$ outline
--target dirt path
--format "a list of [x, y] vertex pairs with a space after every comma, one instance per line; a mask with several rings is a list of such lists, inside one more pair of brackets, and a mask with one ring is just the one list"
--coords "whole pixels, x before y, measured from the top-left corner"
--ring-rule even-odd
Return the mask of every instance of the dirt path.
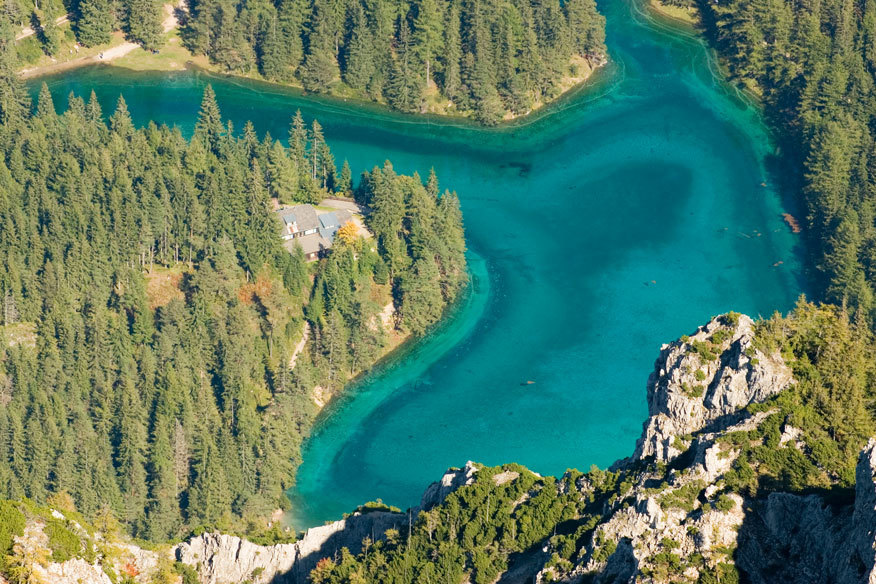
[[[32, 27], [28, 26], [23, 29], [15, 38], [15, 42], [31, 36], [36, 33]], [[57, 18], [55, 22], [57, 26], [64, 23], [69, 21], [69, 14]]]
[[[108, 62], [123, 57], [141, 46], [131, 42], [125, 42], [119, 45], [110, 48], [97, 55], [78, 58], [70, 61], [26, 69], [20, 71], [21, 77], [25, 79], [29, 78], [76, 68], [90, 64]], [[176, 16], [176, 8], [171, 4], [164, 4], [165, 18], [162, 23], [163, 32], [166, 33], [178, 26], [178, 20]], [[177, 6], [183, 7], [182, 0]]]
[[291, 358], [290, 358], [288, 367], [290, 370], [294, 369], [298, 356], [304, 349], [310, 337], [310, 328], [309, 323], [305, 321], [303, 328], [303, 333], [301, 339], [294, 349]]

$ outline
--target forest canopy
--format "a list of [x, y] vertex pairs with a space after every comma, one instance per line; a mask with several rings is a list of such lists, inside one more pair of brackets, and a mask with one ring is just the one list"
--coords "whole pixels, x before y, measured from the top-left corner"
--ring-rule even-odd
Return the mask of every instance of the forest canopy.
[[[307, 126], [299, 113], [291, 121], [288, 147], [268, 135], [260, 140], [249, 123], [237, 134], [223, 121], [213, 92], [208, 86], [192, 139], [167, 126], [135, 127], [122, 97], [107, 121], [94, 94], [87, 102], [72, 94], [60, 116], [45, 85], [33, 109], [10, 64], [7, 50], [0, 62], [0, 445], [0, 499], [27, 497], [42, 503], [52, 493], [68, 492], [83, 515], [112, 514], [135, 536], [156, 540], [178, 537], [199, 526], [241, 530], [287, 504], [285, 496], [300, 458], [299, 447], [317, 411], [311, 393], [317, 385], [330, 394], [376, 361], [388, 349], [388, 335], [421, 334], [439, 318], [467, 281], [461, 213], [455, 193], [439, 191], [437, 177], [397, 176], [389, 162], [366, 173], [354, 186], [347, 164], [339, 173], [317, 121]], [[290, 253], [282, 245], [271, 202], [315, 201], [329, 194], [350, 195], [354, 192], [374, 209], [366, 219], [374, 238], [340, 237], [325, 258], [308, 265], [298, 247]], [[289, 358], [306, 329], [311, 334], [293, 369]], [[385, 327], [379, 316], [387, 304], [395, 308], [396, 320]]]
[[[459, 112], [473, 111], [482, 122], [496, 123], [507, 112], [524, 113], [536, 103], [557, 96], [561, 80], [601, 61], [604, 54], [604, 18], [597, 12], [594, 0], [550, 0], [535, 3], [517, 0], [479, 0], [475, 2], [456, 0], [286, 0], [272, 1], [193, 0], [183, 36], [188, 48], [233, 71], [257, 70], [268, 80], [301, 82], [309, 91], [322, 92], [341, 82], [357, 96], [383, 101], [402, 111], [421, 111], [428, 101], [449, 101]], [[589, 66], [581, 63], [580, 58], [591, 58]]]
[[[177, 13], [181, 21], [180, 36], [185, 47], [195, 55], [203, 55], [224, 70], [302, 86], [307, 90], [377, 101], [403, 111], [433, 111], [475, 115], [482, 123], [495, 124], [507, 114], [522, 114], [564, 92], [605, 60], [604, 19], [597, 11], [595, 0], [547, 0], [535, 3], [517, 0], [226, 0], [190, 0]], [[64, 35], [54, 21], [69, 11], [76, 40], [88, 48], [108, 43], [114, 30], [123, 30], [127, 38], [149, 50], [158, 49], [164, 41], [162, 25], [162, 0], [47, 0], [39, 3], [11, 0], [0, 10], [18, 30], [25, 25], [34, 25], [43, 53], [56, 55]]]

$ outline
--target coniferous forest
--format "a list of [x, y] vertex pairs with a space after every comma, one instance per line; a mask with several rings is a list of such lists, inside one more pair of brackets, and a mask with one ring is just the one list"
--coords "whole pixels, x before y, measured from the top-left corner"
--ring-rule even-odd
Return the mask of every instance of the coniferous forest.
[[324, 92], [340, 80], [359, 95], [386, 102], [402, 111], [422, 111], [427, 97], [451, 102], [458, 111], [473, 111], [482, 122], [495, 123], [507, 112], [526, 113], [535, 103], [557, 96], [562, 78], [578, 74], [574, 57], [601, 60], [604, 53], [604, 18], [597, 12], [594, 0], [551, 1], [534, 3], [509, 0], [460, 1], [418, 0], [407, 2], [384, 0], [295, 0], [265, 1], [193, 0], [183, 34], [191, 52], [207, 54], [211, 60], [232, 71], [258, 70], [268, 80], [302, 83], [308, 91]]
[[[223, 121], [211, 89], [207, 90], [192, 139], [162, 125], [135, 129], [122, 98], [108, 120], [93, 95], [88, 102], [71, 95], [64, 114], [59, 115], [45, 86], [34, 109], [16, 78], [7, 53], [0, 69], [0, 340], [0, 498], [26, 497], [43, 502], [50, 493], [68, 492], [85, 516], [114, 515], [133, 535], [163, 541], [201, 525], [243, 530], [245, 523], [283, 506], [299, 457], [299, 446], [317, 412], [310, 393], [315, 386], [334, 392], [384, 354], [388, 334], [422, 333], [457, 295], [466, 279], [462, 220], [455, 193], [439, 194], [437, 180], [396, 175], [389, 162], [363, 175], [354, 193], [374, 209], [367, 220], [374, 239], [340, 238], [328, 256], [313, 265], [283, 248], [269, 200], [307, 200], [330, 191], [353, 194], [348, 165], [339, 173], [316, 121], [308, 128], [299, 114], [291, 122], [288, 149], [270, 136], [259, 139], [249, 124], [237, 133]], [[388, 301], [396, 304], [397, 330], [387, 331], [378, 316]], [[305, 350], [290, 370], [289, 360], [307, 322], [311, 333]]]
[[[494, 124], [507, 114], [522, 114], [562, 93], [604, 59], [604, 18], [597, 12], [595, 0], [556, 0], [534, 3], [511, 0], [462, 1], [416, 0], [412, 2], [392, 0], [191, 0], [180, 13], [183, 44], [195, 55], [203, 54], [226, 71], [259, 75], [271, 81], [302, 85], [307, 91], [333, 93], [382, 102], [398, 110], [414, 112], [431, 108], [448, 113], [472, 113], [483, 123]], [[77, 40], [87, 47], [108, 43], [113, 30], [122, 29], [129, 39], [153, 50], [162, 45], [162, 12], [159, 0], [128, 0], [118, 3], [107, 0], [74, 0], [67, 6], [47, 0], [35, 21], [42, 27], [40, 38], [43, 50], [50, 55], [57, 51], [59, 34], [53, 20], [69, 10]], [[34, 9], [11, 3], [5, 11], [13, 22], [25, 25]]]

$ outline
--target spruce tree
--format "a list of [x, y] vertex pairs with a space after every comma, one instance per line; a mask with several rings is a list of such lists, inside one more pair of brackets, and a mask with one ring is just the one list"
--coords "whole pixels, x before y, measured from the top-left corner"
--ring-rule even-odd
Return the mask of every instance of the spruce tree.
[[376, 72], [376, 68], [373, 38], [364, 10], [360, 2], [356, 1], [352, 4], [351, 13], [352, 29], [350, 39], [345, 48], [345, 54], [343, 76], [344, 81], [351, 87], [365, 91]]
[[440, 54], [442, 48], [443, 26], [443, 15], [438, 0], [419, 0], [413, 5], [416, 12], [413, 28], [413, 43], [417, 57], [424, 66], [425, 83], [428, 85], [432, 80], [432, 66], [435, 56]]
[[162, 11], [161, 6], [157, 0], [125, 0], [126, 14], [126, 31], [129, 40], [139, 44], [146, 50], [157, 50], [162, 44]]
[[339, 76], [339, 69], [336, 57], [336, 49], [335, 40], [330, 26], [329, 13], [324, 1], [315, 4], [308, 40], [308, 51], [304, 61], [301, 77], [305, 88], [310, 91], [323, 92], [327, 91], [329, 87]]
[[194, 132], [194, 136], [202, 140], [206, 146], [216, 152], [218, 151], [221, 140], [225, 132], [225, 128], [222, 122], [221, 115], [214, 91], [211, 85], [208, 84], [204, 92], [198, 117]]
[[391, 105], [397, 109], [404, 111], [416, 111], [421, 105], [423, 89], [420, 75], [410, 43], [409, 26], [404, 18], [401, 22], [396, 58], [394, 60], [388, 87], [386, 91], [387, 97]]
[[87, 47], [92, 47], [109, 43], [111, 39], [111, 34], [115, 26], [113, 13], [107, 0], [82, 0], [79, 5], [78, 17], [75, 22], [77, 38], [80, 43]]

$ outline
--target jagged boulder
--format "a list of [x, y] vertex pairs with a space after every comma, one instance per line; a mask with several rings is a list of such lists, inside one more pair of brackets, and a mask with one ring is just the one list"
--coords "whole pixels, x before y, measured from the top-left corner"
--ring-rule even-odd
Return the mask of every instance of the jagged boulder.
[[387, 530], [406, 524], [408, 519], [406, 514], [375, 511], [366, 513], [357, 513], [339, 521], [307, 530], [303, 538], [295, 543], [260, 546], [238, 537], [217, 533], [202, 534], [176, 546], [173, 551], [177, 560], [194, 567], [198, 571], [202, 584], [235, 584], [246, 581], [256, 584], [283, 582], [306, 582], [307, 576], [321, 558], [330, 557], [345, 547], [355, 554], [361, 552], [362, 540], [367, 537], [375, 541], [384, 538]]
[[705, 429], [719, 430], [739, 421], [739, 411], [752, 403], [761, 402], [778, 393], [793, 383], [792, 373], [778, 354], [767, 355], [754, 346], [754, 322], [746, 315], [723, 315], [714, 318], [694, 334], [663, 346], [647, 385], [647, 396], [649, 415], [635, 449], [634, 461], [651, 457], [660, 462], [669, 462], [681, 453], [676, 439]]
[[420, 509], [427, 510], [442, 503], [446, 498], [450, 494], [463, 486], [469, 485], [474, 482], [478, 467], [472, 461], [468, 461], [462, 469], [458, 469], [452, 468], [445, 472], [440, 481], [434, 482], [428, 486], [421, 498]]

